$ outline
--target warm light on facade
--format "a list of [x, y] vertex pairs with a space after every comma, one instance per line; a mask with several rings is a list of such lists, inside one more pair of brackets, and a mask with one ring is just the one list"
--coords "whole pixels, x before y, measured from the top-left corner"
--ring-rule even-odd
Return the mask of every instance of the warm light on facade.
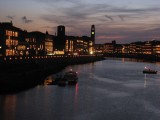
[[5, 43], [7, 47], [6, 50], [6, 54], [4, 55], [9, 56], [15, 56], [17, 52], [15, 48], [18, 44], [18, 37], [17, 39], [18, 35], [18, 32], [10, 30], [6, 30], [6, 36]]
[[17, 48], [17, 50], [26, 50], [26, 46], [23, 45], [19, 45]]
[[57, 55], [64, 55], [64, 51], [54, 51], [54, 54]]
[[153, 49], [153, 52], [157, 54], [160, 54], [160, 45], [155, 45]]
[[122, 49], [122, 53], [125, 53], [125, 48], [123, 47]]
[[90, 54], [93, 55], [93, 51], [91, 51]]
[[9, 30], [6, 30], [6, 36], [11, 36], [18, 37], [18, 32], [13, 31]]
[[11, 49], [6, 49], [6, 56], [11, 56], [15, 55], [15, 50]]
[[83, 43], [83, 40], [77, 40], [77, 43]]
[[[49, 40], [45, 41], [45, 49], [47, 53], [47, 55], [53, 55], [53, 41]], [[42, 48], [40, 49], [43, 49], [43, 45], [39, 46]]]
[[93, 44], [92, 40], [91, 42], [90, 40], [89, 45], [92, 46]]
[[66, 40], [65, 48], [67, 52], [68, 51], [68, 47], [69, 49], [68, 44], [68, 40]]

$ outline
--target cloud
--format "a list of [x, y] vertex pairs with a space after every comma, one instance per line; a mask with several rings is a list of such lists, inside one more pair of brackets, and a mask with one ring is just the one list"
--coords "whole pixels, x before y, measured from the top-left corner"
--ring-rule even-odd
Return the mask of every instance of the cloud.
[[106, 15], [104, 16], [113, 22], [115, 20], [110, 16]]
[[34, 21], [32, 20], [30, 20], [26, 18], [28, 17], [24, 16], [21, 18], [24, 23], [30, 23]]
[[[160, 10], [160, 6], [147, 6], [141, 7], [129, 5], [132, 7], [126, 6], [109, 4], [109, 3], [104, 4], [99, 2], [97, 4], [93, 2], [92, 5], [86, 2], [90, 0], [85, 1], [69, 0], [70, 1], [64, 0], [57, 1], [55, 0], [47, 0], [48, 8], [48, 13], [46, 14], [41, 15], [41, 19], [52, 24], [57, 25], [65, 25], [67, 29], [67, 32], [71, 34], [74, 33], [75, 35], [80, 33], [82, 34], [86, 34], [88, 30], [89, 32], [90, 30], [90, 26], [91, 24], [95, 24], [96, 28], [96, 37], [97, 41], [113, 40], [114, 39], [118, 40], [118, 42], [135, 41], [141, 40], [143, 41], [148, 40], [157, 35], [157, 31], [155, 36], [155, 30], [160, 31], [156, 28], [160, 27], [160, 26], [156, 26], [160, 19], [159, 14]], [[70, 5], [66, 3], [70, 2], [68, 3], [75, 3]], [[66, 4], [60, 4], [60, 3], [64, 2]], [[54, 4], [54, 2], [59, 3], [59, 4]]]
[[125, 16], [123, 15], [118, 15], [118, 17], [122, 20], [120, 21], [124, 21]]
[[98, 39], [106, 39], [107, 41], [107, 39], [111, 40], [118, 39], [124, 39], [126, 37], [121, 35], [116, 35], [110, 36], [112, 35], [105, 35], [103, 36], [97, 36]]
[[10, 15], [6, 16], [7, 18], [12, 20], [12, 18], [13, 20], [15, 16], [8, 16]]
[[[97, 26], [96, 27], [96, 43], [102, 43], [111, 42], [112, 40], [116, 40], [118, 44], [119, 43], [123, 43], [121, 44], [128, 43], [129, 43], [137, 41], [146, 41], [154, 39], [159, 40], [160, 40], [160, 34], [159, 36], [160, 30], [160, 23], [159, 25], [157, 24], [151, 29], [144, 29], [142, 24], [142, 28], [140, 24], [136, 25], [132, 25], [134, 26], [130, 29], [124, 28], [119, 28], [117, 27], [113, 28], [109, 26], [108, 26], [107, 30], [108, 28], [107, 32], [103, 30], [105, 30], [105, 25], [102, 30]], [[146, 26], [145, 24], [145, 27], [147, 27], [151, 25]]]
[[[68, 22], [72, 23], [87, 24], [83, 22], [86, 21], [91, 21], [95, 22], [99, 24], [100, 23], [105, 24], [107, 20], [107, 22], [111, 23], [110, 21], [114, 22], [113, 21], [118, 23], [119, 22], [117, 18], [117, 15], [120, 21], [131, 22], [137, 20], [146, 21], [150, 18], [152, 18], [153, 14], [154, 13], [158, 15], [158, 12], [156, 11], [160, 11], [160, 8], [156, 8], [152, 7], [148, 8], [131, 8], [119, 7], [107, 4], [87, 4], [78, 2], [80, 3], [76, 4], [75, 4], [71, 6], [58, 6], [58, 5], [54, 7], [52, 6], [50, 6], [49, 13], [50, 11], [51, 15], [42, 15], [42, 17], [40, 18], [54, 22], [63, 23], [68, 23]], [[108, 14], [110, 15], [106, 15], [106, 13]], [[107, 18], [108, 20], [104, 19]], [[52, 2], [50, 0], [48, 1]], [[55, 18], [52, 17], [54, 16]], [[55, 12], [56, 11], [58, 12]]]
[[49, 3], [62, 2], [69, 2], [78, 3], [80, 1], [78, 0], [32, 0], [35, 1], [40, 2]]

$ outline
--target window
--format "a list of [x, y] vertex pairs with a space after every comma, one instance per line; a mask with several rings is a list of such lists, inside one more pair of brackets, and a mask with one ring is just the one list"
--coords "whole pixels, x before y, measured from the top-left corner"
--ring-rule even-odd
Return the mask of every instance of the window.
[[18, 32], [15, 32], [15, 37], [18, 37]]
[[7, 39], [6, 42], [6, 46], [11, 46], [11, 40]]
[[10, 49], [6, 49], [6, 56], [11, 56], [15, 55], [15, 50]]

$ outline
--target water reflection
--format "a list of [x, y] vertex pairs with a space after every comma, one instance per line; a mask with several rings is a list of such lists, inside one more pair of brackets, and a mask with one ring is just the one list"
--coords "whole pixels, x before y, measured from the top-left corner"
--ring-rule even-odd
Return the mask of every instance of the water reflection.
[[53, 76], [48, 76], [44, 81], [44, 85], [52, 85], [55, 79], [56, 78], [51, 77]]
[[147, 82], [147, 76], [148, 75], [144, 74], [144, 88], [146, 88]]
[[[9, 96], [5, 96], [1, 99], [2, 101], [1, 102], [3, 106], [2, 109], [3, 107], [2, 118], [3, 116], [5, 120], [12, 120], [10, 119], [14, 120], [16, 111], [16, 107], [17, 101], [16, 95], [7, 95]], [[8, 115], [8, 111], [10, 114], [11, 115]]]
[[[160, 67], [152, 63], [130, 62], [123, 59], [107, 59], [107, 60], [96, 62], [96, 63], [71, 66], [67, 67], [63, 72], [67, 71], [72, 68], [74, 71], [78, 71], [78, 84], [71, 86], [67, 85], [64, 87], [60, 87], [56, 85], [42, 85], [21, 93], [10, 95], [0, 95], [0, 120], [160, 120], [159, 110], [160, 112], [160, 78], [160, 74], [154, 75], [147, 75], [142, 73], [142, 69], [146, 66], [153, 68], [155, 68], [160, 71]], [[51, 75], [52, 76], [48, 76], [47, 80], [51, 80], [55, 77]]]
[[77, 111], [78, 107], [78, 82], [75, 87], [75, 92], [74, 103], [74, 107], [75, 113]]

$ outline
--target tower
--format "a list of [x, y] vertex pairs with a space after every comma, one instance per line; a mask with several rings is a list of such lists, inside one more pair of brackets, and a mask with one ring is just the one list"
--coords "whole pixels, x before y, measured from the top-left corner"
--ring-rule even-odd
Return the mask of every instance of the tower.
[[60, 25], [59, 27], [58, 25], [57, 31], [58, 37], [64, 37], [65, 35], [65, 26]]
[[63, 51], [65, 48], [65, 39], [66, 41], [65, 32], [65, 26], [61, 25], [57, 27], [57, 40], [55, 42], [55, 48], [58, 50]]
[[94, 44], [95, 42], [95, 26], [93, 24], [91, 27], [91, 38], [93, 41]]

